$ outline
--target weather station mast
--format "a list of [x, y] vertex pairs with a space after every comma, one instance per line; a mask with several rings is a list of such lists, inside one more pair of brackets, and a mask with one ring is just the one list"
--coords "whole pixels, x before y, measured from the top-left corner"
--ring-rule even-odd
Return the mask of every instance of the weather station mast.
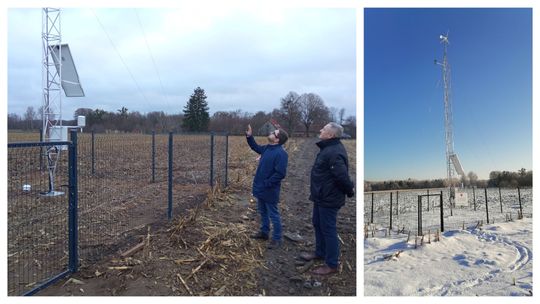
[[436, 59], [434, 63], [442, 67], [442, 74], [444, 86], [445, 134], [446, 157], [447, 179], [447, 185], [449, 189], [449, 197], [450, 207], [455, 205], [457, 178], [458, 174], [463, 177], [465, 174], [457, 155], [454, 151], [453, 117], [452, 106], [450, 68], [447, 56], [447, 49], [449, 44], [448, 35], [440, 35], [439, 38], [444, 47], [443, 60], [441, 63]]
[[[85, 117], [80, 115], [77, 119], [77, 126], [63, 126], [62, 117], [62, 90], [67, 97], [84, 97], [84, 95], [68, 44], [62, 44], [61, 25], [60, 20], [61, 10], [58, 8], [42, 8], [42, 98], [43, 102], [42, 109], [42, 131], [43, 141], [48, 142], [52, 142], [67, 141], [68, 129], [81, 128], [85, 126]], [[55, 179], [57, 164], [60, 158], [61, 151], [68, 148], [64, 145], [51, 145], [46, 148], [44, 155], [47, 160], [47, 167], [49, 175], [49, 191], [41, 194], [45, 196], [54, 196], [63, 195], [64, 192], [55, 190]]]

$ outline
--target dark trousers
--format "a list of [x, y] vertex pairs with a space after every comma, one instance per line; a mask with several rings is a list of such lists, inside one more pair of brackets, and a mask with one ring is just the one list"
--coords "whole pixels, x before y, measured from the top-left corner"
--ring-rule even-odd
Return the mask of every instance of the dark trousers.
[[318, 206], [314, 203], [312, 222], [314, 227], [315, 233], [316, 248], [315, 253], [316, 255], [324, 258], [326, 264], [330, 267], [335, 268], [338, 266], [338, 262], [340, 251], [336, 225], [337, 221], [337, 215], [339, 208], [326, 208]]
[[282, 236], [282, 229], [281, 222], [278, 205], [278, 202], [271, 202], [267, 201], [257, 198], [258, 204], [258, 211], [261, 217], [261, 222], [260, 231], [263, 233], [268, 235], [270, 230], [270, 221], [273, 227], [272, 239], [277, 240], [281, 240]]

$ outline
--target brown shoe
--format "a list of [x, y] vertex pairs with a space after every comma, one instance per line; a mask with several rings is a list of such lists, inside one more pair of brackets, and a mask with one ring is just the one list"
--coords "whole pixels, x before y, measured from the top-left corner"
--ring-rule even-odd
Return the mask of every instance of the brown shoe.
[[332, 274], [337, 273], [338, 269], [336, 268], [332, 268], [326, 265], [315, 268], [315, 269], [312, 270], [312, 273], [316, 275], [328, 275]]
[[319, 256], [318, 256], [313, 253], [302, 252], [299, 256], [302, 259], [306, 261], [317, 260], [322, 260], [323, 258]]

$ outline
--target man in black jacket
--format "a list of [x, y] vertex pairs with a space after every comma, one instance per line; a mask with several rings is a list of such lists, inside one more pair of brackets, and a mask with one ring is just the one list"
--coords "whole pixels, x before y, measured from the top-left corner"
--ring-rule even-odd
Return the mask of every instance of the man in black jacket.
[[336, 225], [337, 221], [337, 214], [339, 210], [345, 203], [345, 196], [350, 197], [354, 196], [354, 183], [350, 180], [348, 170], [348, 158], [347, 153], [340, 139], [343, 133], [343, 127], [337, 123], [331, 122], [326, 125], [320, 131], [319, 138], [322, 140], [316, 143], [320, 150], [311, 171], [310, 194], [309, 199], [314, 202], [312, 221], [315, 232], [316, 247], [314, 253], [303, 253], [299, 256], [305, 260], [324, 259], [326, 265], [315, 268], [312, 272], [318, 275], [327, 275], [337, 272], [339, 255], [339, 244]]

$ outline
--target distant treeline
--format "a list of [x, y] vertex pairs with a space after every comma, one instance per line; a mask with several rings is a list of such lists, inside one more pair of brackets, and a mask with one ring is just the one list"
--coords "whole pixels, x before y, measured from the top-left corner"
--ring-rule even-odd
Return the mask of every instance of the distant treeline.
[[[210, 131], [219, 132], [226, 132], [233, 135], [243, 135], [249, 123], [251, 125], [256, 135], [268, 135], [267, 124], [276, 122], [292, 136], [298, 135], [307, 136], [315, 136], [324, 125], [332, 121], [339, 123], [343, 125], [345, 133], [352, 138], [356, 138], [356, 115], [345, 116], [345, 108], [327, 107], [321, 97], [313, 93], [309, 93], [300, 95], [292, 91], [280, 99], [279, 106], [270, 112], [259, 111], [254, 114], [240, 110], [215, 112], [210, 117], [208, 104], [191, 109], [190, 105], [197, 102], [206, 102], [206, 96], [203, 89], [197, 88], [183, 111], [179, 110], [179, 114], [167, 114], [162, 111], [156, 111], [145, 113], [127, 110], [126, 106], [111, 112], [103, 109], [78, 108], [73, 115], [73, 120], [63, 120], [63, 125], [76, 125], [76, 117], [80, 115], [86, 117], [86, 126], [82, 131], [87, 132], [95, 131], [99, 133], [109, 132], [143, 133], [150, 134], [153, 130], [157, 133], [174, 132], [206, 132]], [[8, 114], [8, 130], [36, 131], [40, 129], [42, 124], [41, 118], [42, 108], [36, 110], [29, 106], [23, 116], [13, 113]], [[193, 128], [189, 122], [198, 114], [204, 115], [204, 122], [197, 128]], [[197, 109], [198, 113], [192, 113]]]
[[[94, 131], [98, 133], [113, 132], [150, 134], [153, 130], [157, 133], [176, 132], [187, 132], [183, 126], [184, 115], [180, 114], [169, 115], [162, 112], [152, 112], [145, 114], [134, 112], [125, 113], [119, 112], [109, 112], [99, 109], [94, 110], [88, 109], [78, 109], [75, 114], [86, 116], [86, 126], [82, 131], [87, 132]], [[263, 126], [273, 119], [281, 125], [293, 136], [305, 136], [305, 127], [300, 124], [293, 128], [293, 133], [286, 127], [288, 123], [276, 111], [269, 113], [260, 111], [255, 114], [245, 113], [238, 110], [228, 112], [220, 111], [211, 116], [207, 131], [222, 132], [227, 132], [232, 135], [243, 135], [249, 123], [256, 134], [265, 136]], [[38, 132], [42, 123], [39, 119], [26, 120], [15, 114], [9, 114], [8, 119], [8, 130], [21, 130], [31, 132]], [[349, 116], [342, 123], [345, 133], [349, 134], [352, 138], [356, 138], [356, 116]], [[312, 124], [309, 129], [310, 136], [315, 136], [326, 123], [335, 120], [326, 119]], [[76, 120], [63, 120], [63, 125], [77, 125]]]
[[[465, 187], [479, 187], [477, 188], [492, 187], [512, 188], [521, 187], [532, 187], [532, 183], [533, 175], [532, 170], [528, 171], [524, 168], [523, 168], [515, 172], [505, 171], [492, 171], [489, 175], [489, 180], [478, 180], [477, 175], [473, 172], [469, 172], [466, 178], [462, 178], [458, 183], [457, 179], [454, 183], [455, 184], [463, 185]], [[447, 187], [447, 183], [445, 179], [422, 180], [410, 179], [405, 180], [394, 180], [377, 182], [367, 181], [364, 182], [364, 191], [378, 191], [391, 190], [414, 189], [439, 188]]]

